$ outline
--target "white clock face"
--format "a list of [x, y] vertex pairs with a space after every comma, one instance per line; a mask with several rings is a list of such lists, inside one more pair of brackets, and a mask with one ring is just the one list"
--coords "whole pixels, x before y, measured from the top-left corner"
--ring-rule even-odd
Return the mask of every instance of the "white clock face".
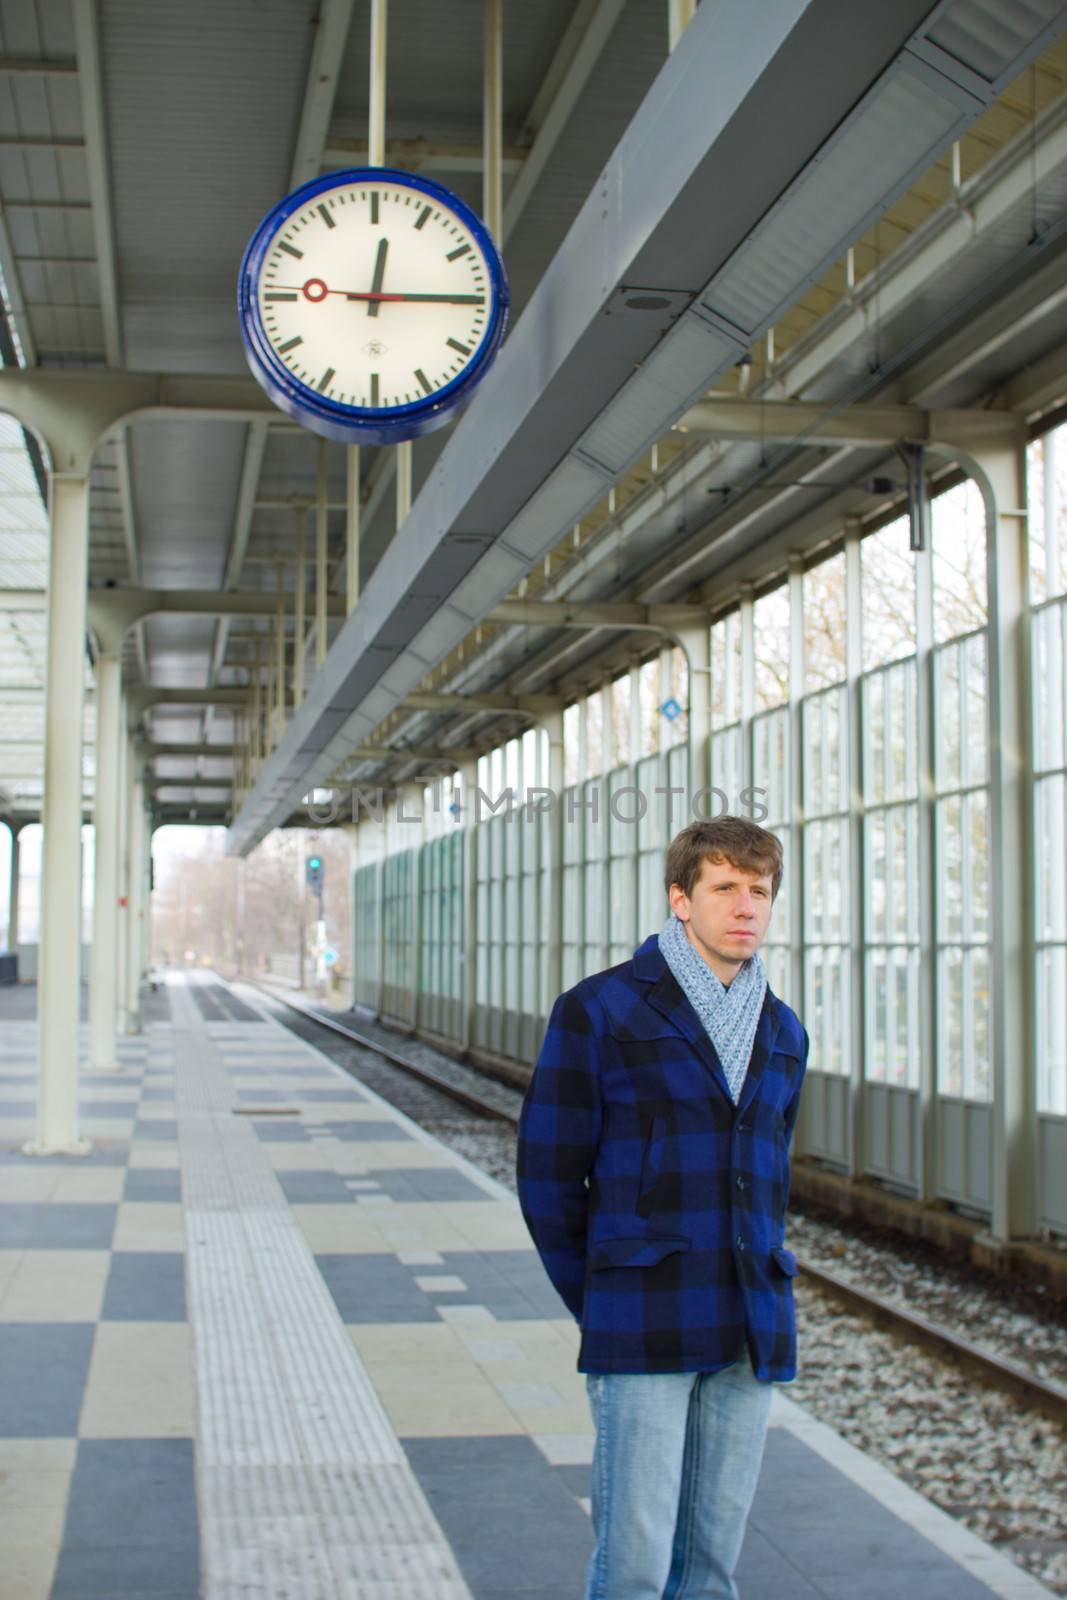
[[458, 215], [432, 197], [399, 183], [359, 180], [319, 193], [289, 216], [265, 251], [258, 284], [258, 309], [270, 347], [292, 376], [336, 403], [363, 408], [394, 408], [425, 401], [457, 379], [478, 353], [491, 316], [492, 272], [476, 237]]

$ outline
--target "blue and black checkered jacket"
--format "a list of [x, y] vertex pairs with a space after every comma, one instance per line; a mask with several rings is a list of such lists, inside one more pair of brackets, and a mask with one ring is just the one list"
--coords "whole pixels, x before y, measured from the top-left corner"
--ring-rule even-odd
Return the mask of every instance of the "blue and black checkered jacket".
[[548, 1275], [582, 1329], [579, 1372], [648, 1372], [716, 1370], [750, 1354], [758, 1379], [785, 1381], [797, 1373], [792, 1279], [797, 1263], [783, 1241], [790, 1176], [788, 1155], [808, 1053], [808, 1036], [794, 1012], [767, 989], [745, 1081], [735, 1108], [717, 1054], [652, 936], [625, 963], [585, 979], [557, 999], [520, 1115], [517, 1171], [521, 1208]]

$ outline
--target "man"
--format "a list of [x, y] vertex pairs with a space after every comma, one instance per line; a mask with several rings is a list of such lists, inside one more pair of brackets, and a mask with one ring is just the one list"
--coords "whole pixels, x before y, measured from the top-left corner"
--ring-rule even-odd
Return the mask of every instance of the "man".
[[734, 1572], [762, 1459], [773, 1382], [795, 1377], [794, 1258], [784, 1244], [790, 1145], [807, 1060], [809, 1037], [792, 1010], [770, 992], [760, 955], [783, 870], [778, 837], [744, 818], [726, 816], [690, 824], [669, 845], [665, 876], [671, 914], [663, 931], [646, 939], [628, 962], [584, 979], [556, 1001], [518, 1125], [518, 1185], [523, 1214], [550, 1279], [582, 1328], [578, 1370], [584, 1372], [597, 1434], [591, 1482], [595, 1547], [588, 1566], [587, 1600], [738, 1600]]

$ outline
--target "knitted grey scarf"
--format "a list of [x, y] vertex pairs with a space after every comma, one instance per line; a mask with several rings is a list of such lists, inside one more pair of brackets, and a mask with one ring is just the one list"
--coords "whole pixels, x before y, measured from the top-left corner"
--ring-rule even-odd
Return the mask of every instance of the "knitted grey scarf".
[[659, 948], [668, 966], [696, 1012], [722, 1063], [731, 1096], [736, 1105], [747, 1072], [755, 1035], [767, 987], [766, 973], [758, 950], [743, 963], [729, 985], [723, 984], [690, 942], [683, 923], [673, 913], [658, 936]]

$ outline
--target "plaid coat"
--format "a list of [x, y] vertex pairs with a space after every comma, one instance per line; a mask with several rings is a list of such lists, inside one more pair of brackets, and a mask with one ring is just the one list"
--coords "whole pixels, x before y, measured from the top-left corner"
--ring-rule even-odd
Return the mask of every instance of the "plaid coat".
[[714, 1048], [652, 936], [625, 963], [584, 979], [557, 999], [520, 1115], [517, 1174], [522, 1211], [547, 1273], [582, 1329], [579, 1372], [648, 1372], [716, 1370], [750, 1353], [757, 1379], [785, 1381], [797, 1373], [792, 1279], [797, 1262], [783, 1243], [791, 1141], [808, 1054], [809, 1037], [793, 1011], [767, 989], [748, 1068], [736, 1109]]

